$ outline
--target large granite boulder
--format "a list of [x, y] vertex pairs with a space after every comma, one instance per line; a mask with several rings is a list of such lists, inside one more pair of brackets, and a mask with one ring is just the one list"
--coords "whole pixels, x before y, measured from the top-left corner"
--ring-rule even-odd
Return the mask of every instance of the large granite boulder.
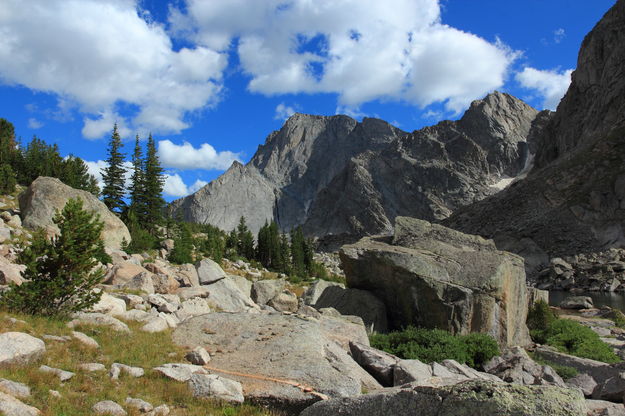
[[47, 177], [39, 177], [20, 195], [19, 200], [23, 226], [32, 229], [41, 227], [54, 232], [58, 232], [58, 228], [53, 224], [52, 219], [56, 210], [61, 211], [70, 198], [80, 198], [83, 202], [83, 208], [96, 213], [100, 215], [100, 219], [104, 222], [104, 228], [101, 234], [105, 246], [117, 249], [121, 247], [122, 240], [131, 241], [130, 233], [125, 225], [117, 216], [107, 209], [106, 205], [91, 193], [75, 189], [64, 184], [59, 179]]
[[523, 345], [529, 344], [530, 340], [525, 322], [527, 311], [527, 294], [523, 259], [513, 254], [497, 251], [493, 242], [476, 236], [466, 235], [450, 229], [421, 220], [404, 217], [397, 217], [394, 238], [367, 237], [355, 244], [344, 246], [340, 253], [349, 287], [368, 290], [385, 303], [391, 327], [399, 328], [409, 325], [445, 329], [453, 333], [464, 334], [472, 332], [490, 333], [502, 346]]
[[[292, 412], [297, 412], [323, 397], [345, 397], [359, 395], [363, 388], [370, 390], [382, 387], [353, 360], [345, 349], [334, 340], [329, 332], [333, 325], [325, 325], [318, 320], [304, 319], [295, 315], [223, 313], [217, 312], [188, 319], [179, 325], [173, 333], [174, 343], [192, 348], [200, 346], [205, 348], [211, 356], [210, 371], [214, 374], [222, 374], [243, 384], [245, 400], [268, 405]], [[362, 342], [367, 342], [364, 326], [345, 322], [337, 328], [352, 327], [351, 331], [358, 333], [351, 336]], [[351, 332], [347, 329], [340, 329], [338, 336]]]
[[316, 403], [302, 412], [299, 416], [316, 416], [409, 415], [426, 415], [449, 416], [480, 415], [537, 416], [586, 416], [587, 411], [582, 394], [577, 390], [548, 386], [525, 386], [482, 380], [472, 380], [445, 387], [404, 386], [400, 388], [387, 389], [382, 392], [347, 398], [342, 398]]
[[45, 345], [43, 341], [25, 333], [17, 332], [5, 332], [0, 335], [0, 367], [12, 365], [22, 365], [27, 364], [41, 357], [46, 351]]

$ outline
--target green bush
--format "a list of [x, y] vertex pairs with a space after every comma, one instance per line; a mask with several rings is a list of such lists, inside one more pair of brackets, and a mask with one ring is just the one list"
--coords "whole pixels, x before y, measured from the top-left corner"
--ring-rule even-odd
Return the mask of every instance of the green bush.
[[611, 347], [602, 341], [598, 335], [589, 328], [569, 319], [558, 319], [551, 324], [545, 332], [546, 344], [553, 346], [562, 352], [584, 358], [587, 358], [608, 363], [613, 363], [621, 361], [619, 357], [613, 352]]
[[100, 234], [104, 225], [94, 213], [82, 210], [83, 202], [79, 199], [70, 199], [61, 212], [57, 212], [53, 219], [59, 230], [59, 235], [48, 241], [43, 230], [35, 234], [30, 246], [25, 247], [19, 256], [18, 261], [26, 266], [23, 277], [28, 280], [19, 286], [12, 284], [9, 290], [2, 297], [2, 306], [12, 311], [36, 315], [65, 315], [88, 308], [99, 301], [101, 294], [92, 290], [102, 280], [103, 271], [97, 267], [97, 257], [102, 254], [103, 246]]
[[561, 377], [565, 380], [570, 379], [578, 375], [578, 370], [573, 367], [558, 364], [545, 359], [538, 355], [534, 353], [528, 353], [534, 361], [541, 365], [546, 365], [551, 367]]
[[625, 328], [625, 314], [619, 310], [617, 309], [612, 309], [605, 317], [613, 321], [617, 327], [624, 328]]
[[558, 319], [558, 318], [548, 305], [544, 300], [538, 300], [531, 308], [530, 306], [526, 321], [528, 327], [530, 331], [530, 335], [535, 342], [543, 344], [546, 343], [546, 336], [545, 332], [552, 323]]
[[499, 349], [495, 340], [488, 335], [475, 333], [464, 336], [455, 336], [443, 330], [435, 329], [416, 328], [411, 326], [402, 331], [396, 331], [385, 334], [373, 334], [370, 339], [371, 345], [375, 348], [383, 350], [404, 359], [417, 359], [426, 363], [442, 361], [446, 359], [453, 359], [461, 363], [465, 363], [471, 367], [478, 368], [491, 358], [499, 354]]
[[16, 181], [16, 176], [13, 170], [10, 165], [5, 163], [5, 164], [0, 165], [0, 194], [10, 194], [15, 191]]

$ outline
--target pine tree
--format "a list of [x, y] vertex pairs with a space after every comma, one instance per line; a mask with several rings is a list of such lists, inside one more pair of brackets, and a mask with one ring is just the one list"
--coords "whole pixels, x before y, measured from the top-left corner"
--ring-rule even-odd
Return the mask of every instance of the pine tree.
[[15, 191], [16, 181], [16, 177], [14, 172], [10, 164], [6, 163], [0, 165], [0, 194], [10, 194]]
[[10, 310], [24, 313], [42, 315], [65, 315], [88, 308], [99, 301], [101, 294], [93, 291], [96, 285], [100, 283], [103, 277], [103, 271], [97, 268], [97, 258], [101, 258], [104, 250], [100, 234], [104, 226], [96, 214], [82, 210], [83, 202], [79, 199], [70, 199], [61, 212], [57, 212], [53, 219], [59, 230], [59, 235], [48, 241], [44, 231], [37, 232], [30, 246], [25, 247], [17, 260], [27, 266], [22, 276], [28, 280], [19, 286], [13, 284], [3, 296], [1, 303]]
[[145, 165], [144, 185], [146, 212], [143, 224], [145, 228], [153, 233], [157, 233], [157, 226], [163, 223], [163, 212], [165, 204], [162, 194], [165, 178], [163, 172], [157, 153], [156, 146], [151, 134], [148, 138]]
[[248, 228], [246, 224], [245, 218], [241, 216], [239, 223], [237, 227], [237, 253], [241, 256], [245, 257], [246, 259], [251, 260], [254, 258], [254, 240], [253, 236], [251, 232]]
[[69, 154], [69, 156], [63, 160], [61, 174], [59, 179], [66, 184], [76, 189], [84, 190], [98, 196], [100, 191], [95, 177], [88, 173], [88, 167], [82, 159]]
[[124, 198], [125, 192], [125, 174], [126, 170], [123, 165], [125, 155], [120, 150], [123, 145], [117, 127], [115, 123], [108, 149], [107, 167], [102, 170], [103, 187], [102, 192], [102, 200], [110, 210], [120, 216], [125, 206]]
[[138, 134], [136, 137], [134, 151], [132, 157], [132, 163], [133, 167], [129, 190], [130, 202], [129, 210], [133, 212], [139, 225], [145, 223], [146, 211], [145, 175], [145, 174], [143, 157]]
[[15, 171], [17, 167], [17, 163], [20, 155], [15, 138], [14, 127], [12, 123], [3, 118], [0, 118], [0, 164], [8, 164]]
[[181, 223], [178, 235], [174, 240], [174, 247], [167, 259], [171, 262], [179, 264], [193, 263], [193, 238], [188, 224], [184, 223]]
[[300, 277], [304, 277], [306, 269], [305, 260], [306, 255], [305, 252], [305, 241], [303, 233], [301, 227], [297, 227], [297, 228], [291, 231], [291, 248], [292, 266], [292, 270], [295, 275]]

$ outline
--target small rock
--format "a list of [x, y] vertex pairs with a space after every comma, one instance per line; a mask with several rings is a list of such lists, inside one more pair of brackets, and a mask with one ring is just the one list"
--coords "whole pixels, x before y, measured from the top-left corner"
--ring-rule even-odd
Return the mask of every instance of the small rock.
[[62, 397], [59, 391], [55, 390], [49, 390], [49, 395], [52, 397], [56, 398], [60, 398]]
[[593, 302], [591, 297], [583, 296], [571, 296], [566, 298], [560, 303], [560, 307], [564, 309], [589, 309], [594, 307]]
[[92, 372], [98, 371], [102, 371], [106, 370], [106, 366], [100, 363], [83, 363], [79, 365], [79, 368], [85, 371]]
[[110, 400], [104, 400], [106, 401], [101, 401], [97, 403], [92, 407], [92, 411], [96, 414], [100, 415], [123, 416], [127, 415], [126, 411], [118, 404]]
[[170, 409], [167, 405], [163, 404], [164, 405], [157, 406], [153, 411], [149, 413], [149, 416], [166, 416], [170, 414]]
[[91, 348], [96, 348], [96, 349], [100, 347], [97, 341], [96, 340], [81, 332], [76, 331], [72, 331], [72, 336], [84, 345]]
[[194, 397], [219, 399], [228, 402], [243, 403], [244, 400], [242, 386], [240, 383], [214, 374], [193, 374], [189, 380], [188, 385]]
[[288, 290], [284, 290], [279, 293], [268, 302], [267, 305], [272, 307], [277, 310], [283, 312], [296, 312], [299, 306], [298, 302], [297, 297], [294, 293]]
[[25, 384], [5, 379], [0, 379], [0, 392], [3, 392], [12, 396], [19, 399], [30, 397], [31, 393], [30, 388]]
[[75, 373], [56, 368], [50, 367], [46, 365], [40, 365], [39, 370], [46, 373], [50, 373], [55, 375], [63, 382], [71, 379], [75, 374]]
[[66, 324], [67, 326], [72, 329], [79, 325], [85, 324], [90, 325], [107, 326], [116, 331], [129, 333], [131, 331], [126, 324], [111, 316], [99, 313], [87, 313], [81, 312], [73, 315], [74, 319]]
[[64, 342], [71, 340], [71, 337], [65, 336], [58, 336], [54, 335], [44, 334], [42, 337], [43, 339], [47, 341]]
[[152, 369], [162, 374], [167, 377], [180, 382], [185, 382], [189, 380], [193, 374], [199, 373], [200, 374], [205, 374], [208, 372], [201, 366], [183, 363], [168, 363]]
[[127, 373], [129, 375], [133, 377], [138, 378], [143, 376], [145, 372], [144, 372], [143, 368], [137, 367], [133, 367], [123, 364], [117, 363], [113, 363], [109, 372], [109, 374], [112, 380], [117, 380], [121, 372]]
[[206, 349], [198, 346], [191, 351], [186, 354], [185, 357], [190, 363], [197, 365], [204, 365], [210, 362], [210, 356]]
[[157, 316], [150, 319], [141, 329], [143, 331], [152, 333], [166, 331], [169, 327], [167, 320], [166, 320], [160, 316]]
[[135, 398], [127, 397], [125, 403], [127, 406], [136, 409], [142, 413], [145, 413], [149, 412], [153, 410], [153, 406], [149, 403], [141, 399]]

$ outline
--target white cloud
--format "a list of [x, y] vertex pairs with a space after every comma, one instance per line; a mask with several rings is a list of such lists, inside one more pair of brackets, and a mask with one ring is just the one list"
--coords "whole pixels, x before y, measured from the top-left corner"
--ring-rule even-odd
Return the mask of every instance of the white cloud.
[[294, 107], [285, 105], [284, 103], [281, 103], [276, 106], [274, 118], [276, 120], [285, 120], [292, 116], [296, 111]]
[[133, 129], [148, 129], [156, 133], [176, 133], [188, 126], [184, 119], [186, 114], [218, 102], [223, 72], [227, 64], [227, 56], [204, 46], [196, 46], [173, 51], [171, 40], [161, 25], [144, 20], [145, 15], [138, 12], [138, 2], [134, 0], [30, 0], [26, 2], [18, 0], [3, 0], [0, 15], [0, 82], [11, 85], [19, 84], [34, 90], [57, 94], [60, 103], [68, 103], [86, 114], [100, 115], [100, 119], [85, 118], [85, 132], [90, 138], [105, 134], [112, 126], [102, 127], [106, 114], [114, 114], [119, 103], [130, 104], [137, 109], [131, 120]]
[[[96, 179], [98, 185], [101, 190], [103, 186], [102, 177], [102, 170], [107, 167], [107, 162], [103, 160], [93, 161], [88, 161], [83, 159], [83, 160], [87, 166], [89, 174], [93, 175]], [[127, 161], [123, 163], [126, 169], [125, 178], [125, 186], [128, 187], [130, 183], [130, 179], [132, 174], [132, 163]]]
[[94, 119], [86, 117], [83, 120], [84, 123], [82, 131], [83, 138], [92, 139], [97, 139], [107, 135], [109, 136], [112, 134], [113, 126], [117, 124], [119, 135], [124, 138], [130, 137], [132, 131], [126, 126], [127, 122], [122, 116], [113, 113], [109, 111], [106, 111], [99, 114], [99, 118]]
[[527, 66], [524, 70], [516, 74], [515, 78], [524, 88], [536, 90], [539, 95], [543, 98], [543, 108], [548, 109], [555, 110], [557, 106], [569, 87], [571, 80], [572, 69], [563, 71], [553, 70], [539, 70]]
[[217, 152], [210, 144], [206, 143], [201, 144], [199, 148], [195, 148], [192, 144], [185, 142], [181, 145], [177, 145], [169, 140], [160, 140], [158, 146], [158, 151], [161, 163], [165, 168], [190, 169], [207, 169], [224, 170], [230, 167], [233, 161], [239, 160], [239, 154], [228, 151]]
[[435, 102], [444, 102], [447, 110], [459, 112], [471, 102], [503, 84], [510, 65], [517, 55], [499, 41], [493, 43], [441, 23], [439, 0], [345, 0], [341, 1], [323, 0], [260, 0], [251, 2], [246, 0], [186, 0], [186, 14], [172, 8], [170, 23], [176, 33], [184, 32], [195, 42], [209, 48], [225, 50], [238, 38], [237, 50], [243, 71], [251, 76], [248, 90], [268, 95], [298, 93], [337, 93], [339, 106], [356, 108], [362, 103], [378, 99], [410, 102], [423, 107]]
[[199, 179], [198, 178], [192, 186], [187, 186], [182, 179], [179, 174], [166, 174], [166, 178], [163, 191], [165, 195], [176, 197], [182, 197], [188, 195], [197, 191], [201, 188], [208, 183]]
[[562, 28], [558, 28], [553, 32], [554, 38], [554, 42], [557, 44], [561, 42], [566, 36], [565, 30]]
[[28, 121], [28, 127], [31, 129], [38, 129], [44, 126], [44, 123], [43, 123], [35, 118], [29, 118]]

